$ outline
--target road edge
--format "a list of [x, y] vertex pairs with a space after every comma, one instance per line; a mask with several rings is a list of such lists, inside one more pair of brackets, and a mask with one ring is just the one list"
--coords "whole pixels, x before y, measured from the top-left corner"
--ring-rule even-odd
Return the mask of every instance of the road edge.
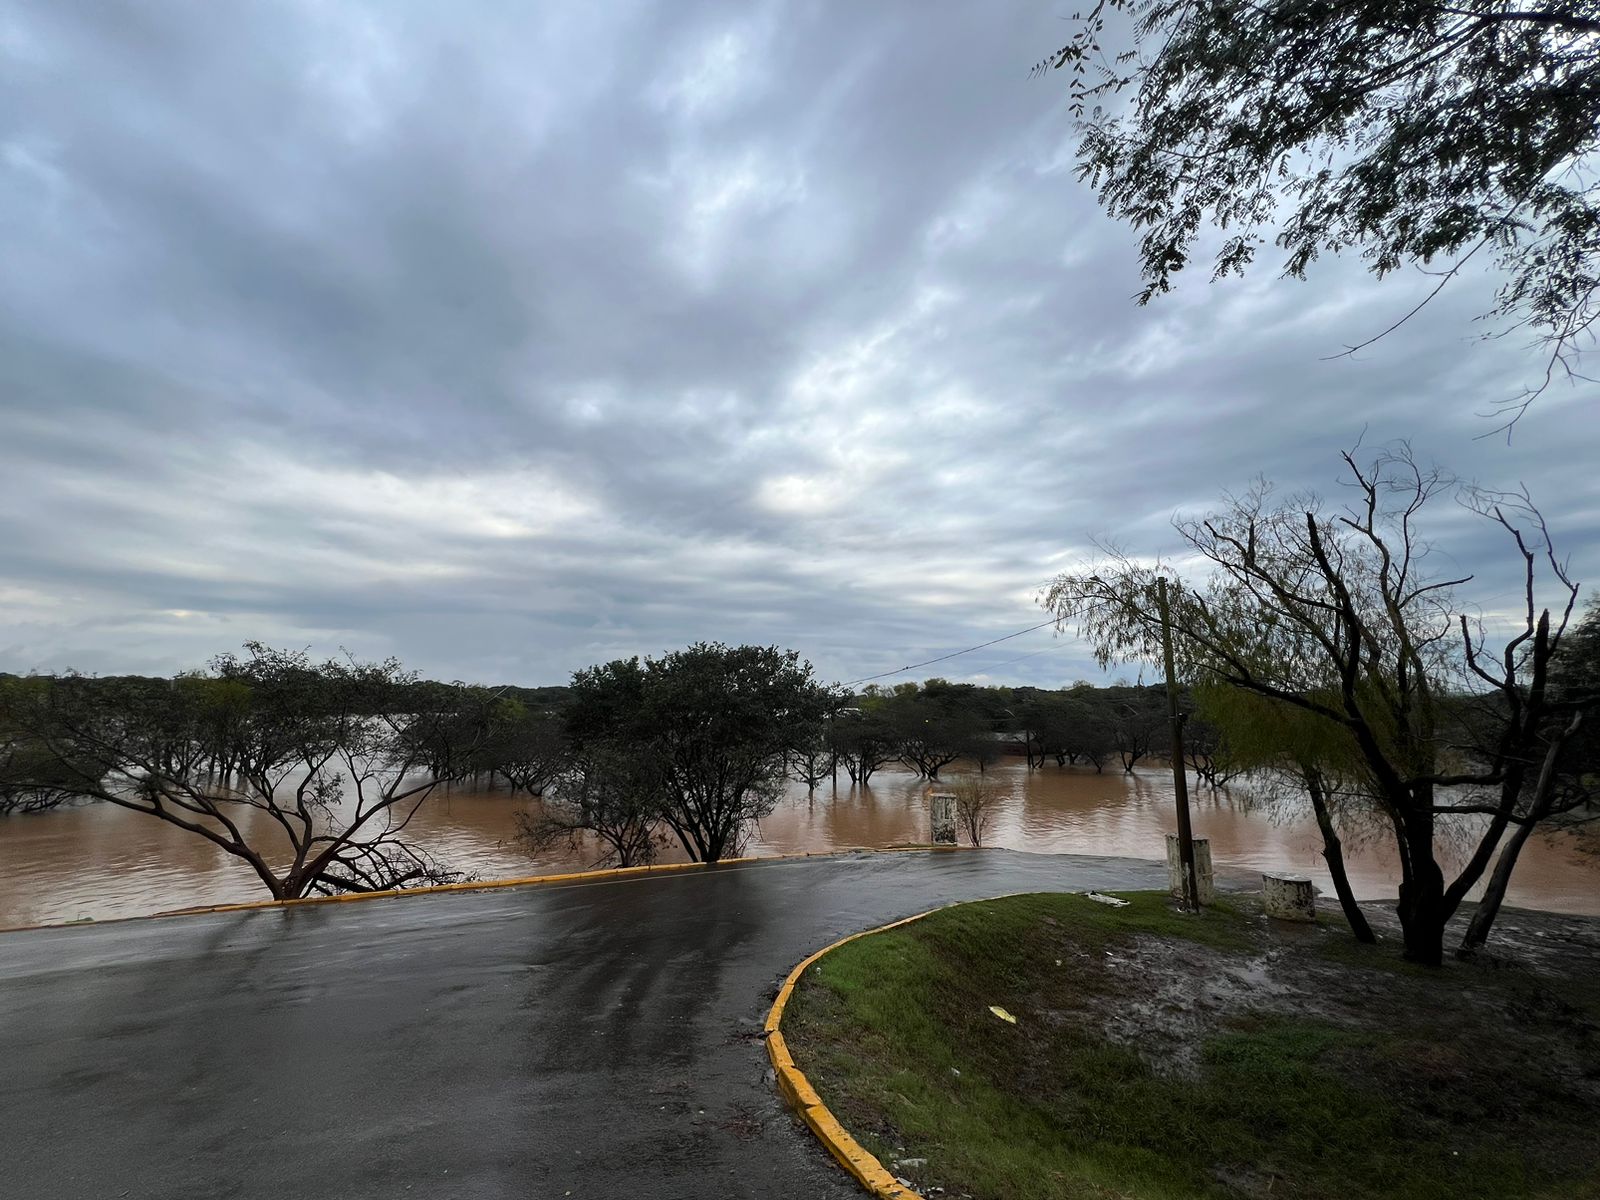
[[944, 905], [878, 927], [846, 936], [818, 950], [797, 964], [784, 980], [763, 1026], [763, 1034], [780, 1092], [833, 1157], [871, 1194], [883, 1200], [923, 1200], [920, 1194], [898, 1182], [875, 1156], [866, 1151], [841, 1125], [794, 1062], [780, 1029], [783, 1014], [794, 988], [806, 970], [830, 952], [857, 939], [891, 930], [920, 920], [951, 905]]
[[383, 899], [395, 899], [451, 892], [475, 892], [511, 888], [579, 884], [716, 867], [821, 858], [833, 858], [862, 853], [949, 852], [989, 848], [929, 843], [882, 847], [845, 847], [832, 850], [730, 858], [711, 863], [701, 861], [579, 871], [505, 879], [475, 880], [429, 886], [284, 899], [271, 899], [210, 906], [197, 906], [134, 916], [50, 922], [0, 928], [0, 935], [41, 930], [81, 928], [137, 921]]

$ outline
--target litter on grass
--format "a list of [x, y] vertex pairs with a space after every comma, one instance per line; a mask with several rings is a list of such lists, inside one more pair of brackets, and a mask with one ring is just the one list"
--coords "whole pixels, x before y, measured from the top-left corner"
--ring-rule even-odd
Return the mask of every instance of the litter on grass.
[[1017, 1018], [1002, 1007], [991, 1005], [988, 1010], [1002, 1020], [1014, 1025], [1017, 1024]]
[[1129, 905], [1129, 901], [1092, 891], [1085, 894], [1088, 899], [1095, 902], [1115, 907], [1124, 907]]

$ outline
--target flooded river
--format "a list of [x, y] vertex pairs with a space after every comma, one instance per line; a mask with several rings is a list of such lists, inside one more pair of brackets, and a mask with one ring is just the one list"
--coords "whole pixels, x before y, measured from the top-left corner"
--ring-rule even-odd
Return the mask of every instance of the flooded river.
[[[0, 817], [0, 927], [145, 915], [165, 910], [267, 898], [251, 870], [201, 839], [146, 816], [99, 803], [42, 814]], [[1003, 795], [985, 843], [1018, 850], [1162, 858], [1165, 834], [1174, 828], [1171, 775], [1163, 769], [1142, 769], [1132, 775], [1053, 765], [1031, 772], [1014, 760], [989, 769], [987, 777]], [[878, 773], [870, 789], [824, 786], [810, 796], [797, 784], [753, 837], [746, 853], [760, 855], [901, 844], [928, 840], [925, 783], [909, 774]], [[409, 828], [415, 840], [452, 868], [486, 879], [518, 877], [557, 867], [587, 867], [585, 855], [529, 857], [515, 842], [515, 813], [530, 801], [507, 793], [454, 790], [431, 796]], [[1192, 798], [1196, 835], [1209, 837], [1217, 868], [1292, 870], [1309, 875], [1332, 895], [1319, 855], [1320, 842], [1309, 812], [1275, 820], [1236, 795], [1199, 788]], [[1600, 916], [1600, 858], [1577, 851], [1571, 842], [1535, 836], [1525, 848], [1508, 899], [1513, 905]], [[1399, 870], [1380, 846], [1350, 849], [1351, 880], [1362, 899], [1393, 896]]]

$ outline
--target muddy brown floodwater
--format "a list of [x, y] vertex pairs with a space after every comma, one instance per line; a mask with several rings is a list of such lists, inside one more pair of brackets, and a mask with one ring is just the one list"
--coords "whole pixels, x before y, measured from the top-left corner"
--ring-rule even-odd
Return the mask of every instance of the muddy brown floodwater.
[[[111, 805], [91, 804], [41, 814], [0, 817], [0, 927], [144, 915], [172, 909], [267, 898], [250, 869], [193, 835]], [[1017, 850], [1162, 858], [1165, 833], [1174, 828], [1171, 775], [1159, 767], [1131, 774], [1052, 765], [1030, 772], [1017, 760], [991, 767], [987, 776], [1003, 796], [985, 843]], [[761, 823], [746, 852], [757, 855], [883, 846], [928, 840], [924, 782], [907, 774], [882, 771], [869, 789], [824, 786], [811, 795], [793, 784], [775, 813]], [[588, 866], [594, 855], [530, 857], [516, 845], [514, 813], [530, 804], [526, 796], [456, 789], [431, 796], [410, 827], [416, 841], [450, 866], [484, 879], [518, 877], [554, 867]], [[1199, 788], [1191, 796], [1196, 834], [1210, 838], [1216, 867], [1250, 871], [1291, 869], [1310, 876], [1331, 896], [1331, 887], [1320, 862], [1318, 834], [1308, 812], [1274, 818], [1235, 794]], [[1600, 915], [1600, 858], [1582, 853], [1570, 839], [1537, 837], [1529, 840], [1516, 871], [1508, 904], [1565, 913]], [[1348, 847], [1353, 885], [1363, 900], [1394, 896], [1399, 869], [1382, 845]], [[682, 860], [682, 852], [671, 846], [663, 859]]]

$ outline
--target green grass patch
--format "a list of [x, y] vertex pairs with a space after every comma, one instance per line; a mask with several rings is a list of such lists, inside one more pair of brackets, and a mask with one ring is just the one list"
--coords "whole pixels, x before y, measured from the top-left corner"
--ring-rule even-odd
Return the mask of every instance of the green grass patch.
[[[1221, 902], [1199, 917], [1176, 913], [1161, 894], [1129, 894], [1129, 908], [1110, 908], [1074, 895], [1038, 894], [954, 907], [908, 926], [850, 943], [819, 960], [798, 985], [783, 1024], [797, 1061], [838, 1117], [892, 1171], [896, 1160], [925, 1157], [929, 1165], [899, 1170], [920, 1186], [987, 1200], [1075, 1197], [1137, 1198], [1274, 1197], [1405, 1200], [1600, 1195], [1594, 1154], [1560, 1155], [1567, 1138], [1592, 1139], [1596, 1112], [1559, 1087], [1528, 1092], [1539, 1112], [1523, 1113], [1494, 1078], [1483, 1078], [1453, 1029], [1378, 1020], [1368, 1026], [1241, 1006], [1185, 1039], [1160, 1040], [1160, 1052], [1107, 1031], [1129, 1012], [1157, 1034], [1190, 1018], [1180, 1011], [1186, 970], [1198, 988], [1210, 963], [1247, 963], [1264, 951], [1313, 958], [1324, 974], [1341, 970], [1320, 956], [1321, 942], [1276, 942], [1268, 924], [1246, 908]], [[1151, 979], [1166, 946], [1181, 967], [1161, 979]], [[997, 1004], [1019, 1018], [1014, 1026], [992, 1015]], [[1180, 1046], [1184, 1061], [1161, 1061]], [[1363, 973], [1388, 986], [1396, 977]]]

